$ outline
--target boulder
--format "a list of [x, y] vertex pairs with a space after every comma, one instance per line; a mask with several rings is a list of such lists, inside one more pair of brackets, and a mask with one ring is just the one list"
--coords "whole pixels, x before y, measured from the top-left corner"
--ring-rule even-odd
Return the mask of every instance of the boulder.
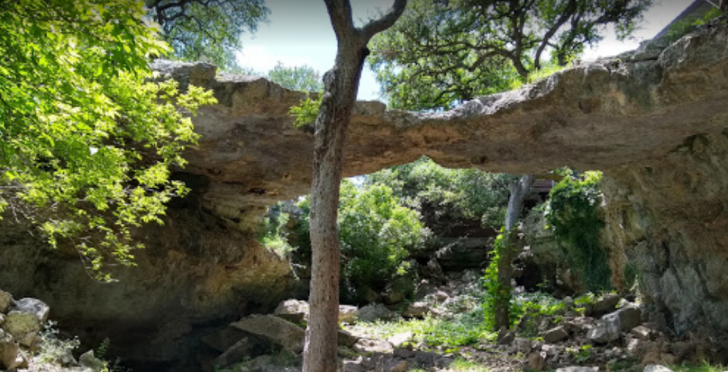
[[251, 342], [249, 338], [243, 338], [238, 341], [219, 356], [215, 360], [213, 365], [217, 368], [223, 368], [235, 363], [239, 362], [244, 360], [244, 358], [252, 356], [253, 353], [251, 352], [254, 347], [253, 343]]
[[643, 371], [644, 372], [673, 372], [671, 369], [662, 365], [656, 364], [649, 364], [651, 365], [646, 365]]
[[274, 315], [295, 323], [303, 323], [308, 321], [309, 311], [309, 305], [306, 301], [291, 299], [282, 302], [278, 305], [274, 311]]
[[545, 352], [534, 352], [529, 355], [528, 362], [528, 368], [533, 371], [540, 371], [544, 370], [545, 366]]
[[360, 338], [353, 347], [354, 350], [360, 353], [384, 353], [389, 354], [393, 353], [393, 348], [392, 344], [387, 341], [375, 339], [364, 338]]
[[202, 337], [203, 343], [216, 350], [223, 353], [233, 346], [239, 341], [247, 336], [247, 333], [239, 329], [228, 326], [222, 329], [216, 330]]
[[0, 313], [0, 326], [2, 326], [2, 325], [5, 321], [5, 315]]
[[237, 322], [231, 323], [231, 326], [246, 332], [259, 336], [294, 352], [298, 353], [303, 350], [305, 335], [305, 331], [300, 327], [295, 324], [273, 315], [255, 315], [244, 318]]
[[592, 304], [586, 308], [587, 315], [594, 317], [600, 317], [604, 315], [615, 311], [621, 299], [621, 297], [615, 294], [606, 294], [598, 299]]
[[359, 321], [366, 322], [374, 322], [378, 320], [389, 320], [395, 318], [396, 314], [391, 311], [381, 304], [371, 304], [361, 308], [357, 310], [356, 316]]
[[357, 319], [357, 312], [358, 308], [356, 306], [346, 305], [339, 305], [339, 322], [344, 323], [354, 323]]
[[388, 342], [392, 344], [395, 348], [399, 348], [400, 347], [407, 342], [413, 339], [414, 335], [413, 332], [405, 332], [403, 333], [399, 333], [392, 336], [387, 339]]
[[599, 371], [599, 367], [595, 367], [575, 366], [568, 366], [570, 367], [565, 367], [556, 369], [556, 372], [597, 372]]
[[7, 369], [9, 370], [15, 368], [19, 365], [18, 359], [19, 355], [19, 348], [18, 344], [6, 337], [5, 339], [0, 340], [0, 369]]
[[620, 333], [629, 331], [641, 323], [641, 310], [635, 305], [629, 305], [612, 313], [603, 316], [594, 328], [587, 333], [587, 338], [597, 344], [604, 344], [619, 339]]
[[386, 372], [406, 372], [409, 368], [408, 362], [405, 360], [399, 360], [393, 359], [395, 360], [389, 360], [383, 367], [383, 371]]
[[543, 333], [542, 336], [545, 342], [550, 343], [554, 343], [565, 339], [569, 337], [569, 333], [564, 326], [559, 326], [548, 330]]
[[1, 290], [0, 291], [0, 313], [7, 313], [8, 309], [9, 309], [13, 302], [12, 296], [8, 293]]
[[640, 325], [632, 329], [630, 332], [635, 338], [643, 340], [648, 340], [652, 334], [652, 330], [644, 326]]
[[497, 343], [501, 345], [508, 345], [514, 342], [515, 338], [515, 332], [510, 331], [504, 327], [499, 330], [496, 340]]
[[337, 331], [338, 343], [339, 346], [348, 347], [352, 347], [356, 344], [359, 339], [359, 337], [345, 330], [339, 330]]
[[415, 302], [409, 305], [406, 310], [402, 311], [402, 316], [406, 318], [423, 318], [429, 313], [434, 313], [433, 309], [430, 306], [427, 302], [421, 301], [419, 302]]
[[12, 310], [18, 312], [26, 313], [35, 315], [41, 323], [45, 323], [47, 321], [50, 311], [50, 307], [42, 301], [34, 298], [24, 298], [16, 301]]
[[[35, 314], [12, 311], [7, 316], [5, 321], [1, 326], [4, 331], [13, 336], [13, 338], [20, 341], [22, 340], [26, 343], [34, 338], [41, 330], [41, 322]], [[29, 344], [24, 346], [31, 346]]]
[[84, 353], [79, 357], [79, 361], [81, 365], [90, 369], [95, 372], [103, 371], [106, 367], [106, 363], [103, 361], [95, 357], [93, 350], [90, 350]]

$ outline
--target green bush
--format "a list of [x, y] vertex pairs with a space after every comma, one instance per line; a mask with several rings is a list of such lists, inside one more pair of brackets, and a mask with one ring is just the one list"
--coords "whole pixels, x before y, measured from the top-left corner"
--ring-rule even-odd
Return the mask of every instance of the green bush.
[[338, 220], [340, 233], [342, 260], [342, 278], [345, 297], [351, 301], [362, 302], [367, 289], [372, 289], [376, 291], [384, 289], [388, 283], [408, 274], [412, 266], [406, 260], [409, 251], [423, 244], [426, 234], [417, 212], [400, 204], [394, 196], [391, 188], [383, 185], [371, 185], [360, 190], [351, 181], [343, 181], [341, 188], [341, 195]]
[[389, 168], [367, 176], [365, 183], [369, 185], [382, 184], [391, 187], [395, 195], [407, 206], [420, 212], [426, 225], [439, 234], [447, 233], [448, 229], [462, 220], [478, 220], [484, 226], [502, 226], [509, 194], [507, 186], [511, 176], [485, 172], [475, 169], [449, 169], [440, 166], [427, 157], [423, 157], [412, 163]]
[[[368, 289], [376, 291], [384, 290], [388, 284], [401, 282], [412, 274], [412, 266], [407, 260], [409, 252], [417, 250], [422, 246], [429, 235], [429, 231], [422, 225], [418, 212], [401, 204], [390, 187], [383, 185], [369, 185], [360, 189], [350, 181], [344, 180], [341, 185], [338, 223], [340, 240], [342, 269], [341, 276], [342, 299], [347, 302], [362, 303]], [[296, 259], [303, 261], [310, 260], [311, 249], [309, 220], [310, 208], [310, 200], [307, 196], [299, 201], [291, 241], [295, 241], [297, 246]]]
[[608, 265], [608, 252], [601, 246], [599, 236], [604, 224], [603, 219], [599, 212], [599, 206], [602, 201], [599, 186], [602, 176], [601, 172], [586, 172], [580, 175], [575, 175], [572, 171], [567, 170], [564, 178], [550, 191], [550, 198], [544, 212], [549, 228], [553, 229], [557, 242], [566, 252], [567, 263], [581, 279], [586, 290], [594, 292], [610, 289], [611, 270]]

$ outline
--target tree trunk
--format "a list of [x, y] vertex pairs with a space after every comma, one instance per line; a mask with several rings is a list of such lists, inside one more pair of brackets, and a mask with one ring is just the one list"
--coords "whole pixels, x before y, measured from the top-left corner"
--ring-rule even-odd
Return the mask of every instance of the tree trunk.
[[404, 10], [407, 0], [396, 0], [391, 10], [380, 19], [371, 21], [361, 29], [354, 28], [349, 0], [324, 0], [337, 37], [338, 49], [334, 67], [324, 75], [324, 93], [315, 126], [315, 135], [310, 220], [310, 228], [312, 251], [312, 269], [309, 319], [304, 350], [303, 372], [335, 372], [337, 368], [337, 346], [340, 261], [337, 221], [340, 183], [342, 172], [347, 129], [355, 102], [364, 61], [369, 52], [366, 46], [371, 37], [394, 24]]
[[[516, 248], [516, 237], [515, 230], [523, 205], [523, 203], [534, 181], [533, 175], [523, 175], [518, 181], [514, 181], [510, 186], [510, 195], [506, 213], [504, 232], [506, 235], [504, 245], [501, 249], [498, 264], [498, 279], [499, 283], [502, 288], [510, 288], [513, 275], [513, 269], [512, 262], [517, 252]], [[495, 329], [509, 328], [510, 322], [510, 315], [509, 310], [510, 298], [496, 298], [494, 310]]]

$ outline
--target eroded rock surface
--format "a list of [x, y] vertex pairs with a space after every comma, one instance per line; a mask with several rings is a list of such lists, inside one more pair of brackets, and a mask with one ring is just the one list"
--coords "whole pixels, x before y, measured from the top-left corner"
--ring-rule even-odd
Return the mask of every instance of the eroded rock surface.
[[[484, 170], [513, 173], [536, 173], [567, 165], [581, 170], [600, 169], [607, 175], [606, 196], [613, 266], [623, 268], [626, 256], [640, 270], [646, 291], [656, 307], [668, 313], [667, 326], [681, 333], [703, 327], [718, 340], [728, 332], [728, 280], [725, 274], [728, 263], [728, 163], [728, 28], [711, 27], [689, 35], [663, 50], [656, 48], [574, 67], [520, 90], [479, 98], [446, 113], [429, 114], [389, 111], [379, 102], [358, 102], [350, 130], [345, 175], [368, 174], [388, 166], [407, 163], [425, 154], [447, 167], [476, 167]], [[114, 272], [120, 282], [105, 286], [91, 281], [73, 250], [48, 256], [39, 237], [28, 236], [25, 226], [4, 228], [0, 241], [0, 286], [17, 295], [41, 298], [50, 305], [63, 326], [109, 337], [124, 349], [114, 351], [129, 360], [144, 360], [149, 368], [186, 370], [186, 366], [169, 364], [201, 345], [200, 339], [212, 327], [225, 325], [240, 315], [271, 310], [287, 296], [289, 266], [256, 243], [252, 233], [267, 205], [308, 193], [311, 176], [312, 130], [294, 128], [288, 110], [305, 96], [259, 78], [220, 75], [212, 65], [157, 62], [154, 66], [164, 76], [213, 89], [220, 103], [203, 109], [194, 121], [202, 141], [186, 154], [189, 166], [176, 175], [194, 189], [193, 195], [173, 205], [163, 227], [151, 226], [136, 232], [148, 249], [136, 253], [139, 266]]]

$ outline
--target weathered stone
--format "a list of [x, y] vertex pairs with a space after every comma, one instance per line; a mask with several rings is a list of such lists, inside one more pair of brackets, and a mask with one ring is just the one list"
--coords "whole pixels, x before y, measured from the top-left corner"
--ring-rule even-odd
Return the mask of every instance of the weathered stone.
[[95, 372], [100, 372], [105, 368], [106, 364], [101, 360], [95, 357], [93, 350], [89, 350], [81, 355], [79, 358], [79, 361], [81, 365], [90, 369]]
[[405, 372], [408, 370], [409, 366], [406, 360], [391, 360], [384, 366], [383, 370], [386, 372], [386, 371], [393, 372]]
[[651, 365], [646, 365], [643, 371], [644, 372], [673, 372], [671, 369], [662, 365], [650, 364]]
[[559, 326], [548, 330], [543, 333], [542, 336], [545, 342], [550, 343], [554, 343], [565, 339], [569, 337], [569, 332], [563, 326]]
[[202, 337], [202, 341], [207, 345], [220, 352], [224, 352], [234, 345], [239, 341], [248, 335], [239, 329], [231, 327], [226, 327], [215, 331], [214, 331]]
[[411, 304], [402, 312], [402, 316], [406, 318], [424, 318], [428, 314], [433, 313], [431, 314], [436, 314], [427, 302], [421, 301], [423, 302], [415, 302]]
[[356, 306], [346, 305], [339, 305], [339, 322], [344, 323], [348, 323], [350, 324], [356, 322], [357, 318], [357, 313], [358, 309]]
[[383, 340], [364, 338], [360, 338], [353, 347], [354, 350], [361, 353], [385, 353], [390, 354], [393, 352], [393, 348], [392, 344], [388, 342]]
[[407, 342], [408, 342], [413, 339], [414, 335], [413, 332], [406, 332], [402, 333], [396, 334], [388, 338], [387, 341], [393, 345], [393, 347], [398, 348], [400, 347]]
[[366, 368], [361, 364], [362, 360], [360, 357], [359, 359], [355, 360], [347, 360], [343, 362], [343, 371], [346, 372], [365, 372]]
[[515, 332], [510, 331], [504, 327], [500, 329], [498, 334], [496, 340], [497, 343], [503, 345], [509, 345], [514, 342], [515, 338]]
[[305, 335], [305, 331], [297, 325], [272, 315], [255, 315], [244, 318], [237, 322], [231, 323], [232, 327], [257, 335], [271, 341], [297, 353], [303, 350]]
[[339, 330], [337, 331], [338, 343], [339, 346], [350, 347], [354, 346], [357, 342], [359, 339], [359, 337], [345, 330]]
[[535, 371], [540, 371], [544, 370], [545, 366], [545, 353], [541, 352], [534, 352], [529, 355], [528, 362], [528, 369]]
[[2, 325], [5, 321], [5, 316], [4, 314], [0, 314], [0, 326], [2, 326]]
[[633, 336], [637, 338], [642, 340], [646, 340], [649, 339], [652, 332], [650, 329], [644, 326], [640, 325], [632, 329], [630, 332]]
[[405, 359], [411, 358], [415, 355], [415, 351], [409, 348], [395, 348], [393, 352], [393, 355], [398, 358]]
[[641, 311], [636, 305], [629, 305], [625, 307], [607, 315], [603, 316], [594, 328], [588, 331], [587, 338], [593, 342], [598, 344], [602, 344], [614, 341], [620, 338], [620, 333], [629, 331], [641, 323]]
[[572, 366], [568, 367], [560, 368], [556, 369], [556, 372], [597, 372], [599, 371], [599, 367], [593, 367], [575, 366]]
[[309, 304], [305, 301], [301, 301], [292, 299], [281, 302], [274, 311], [274, 315], [278, 316], [289, 321], [296, 323], [302, 323], [308, 321], [309, 309]]
[[12, 296], [8, 293], [1, 290], [0, 291], [0, 313], [6, 313], [12, 304], [13, 302]]
[[251, 357], [252, 353], [251, 352], [254, 346], [251, 341], [247, 338], [243, 338], [238, 341], [224, 352], [220, 356], [216, 358], [213, 365], [219, 368], [226, 367], [232, 364], [239, 362], [243, 360], [247, 357]]
[[381, 304], [371, 304], [358, 309], [356, 315], [358, 320], [362, 322], [374, 322], [378, 320], [386, 320], [393, 319], [396, 315], [391, 311]]
[[621, 297], [615, 294], [605, 294], [605, 295], [597, 299], [594, 303], [587, 307], [587, 315], [594, 317], [600, 317], [604, 315], [615, 311], [620, 301]]
[[[671, 314], [670, 324], [680, 335], [704, 325], [720, 345], [728, 332], [725, 264], [728, 260], [726, 201], [728, 195], [726, 117], [728, 113], [727, 28], [719, 25], [691, 35], [667, 47], [657, 58], [633, 62], [612, 59], [580, 65], [520, 90], [472, 100], [453, 111], [427, 114], [389, 111], [380, 103], [359, 103], [355, 109], [346, 152], [345, 175], [364, 174], [429, 155], [442, 165], [514, 173], [537, 173], [567, 164], [578, 169], [601, 169], [607, 230], [604, 235], [615, 261], [626, 256], [642, 275], [643, 295]], [[271, 308], [287, 296], [289, 265], [262, 247], [248, 233], [270, 203], [308, 193], [313, 136], [292, 127], [288, 110], [305, 96], [260, 79], [224, 76], [216, 80], [213, 67], [170, 63], [160, 72], [214, 90], [220, 104], [203, 108], [194, 120], [202, 140], [187, 151], [188, 167], [177, 175], [191, 186], [192, 193], [167, 213], [164, 227], [145, 227], [137, 233], [148, 249], [136, 253], [138, 268], [118, 272], [119, 283], [112, 286], [90, 283], [77, 260], [48, 260], [39, 237], [28, 238], [26, 228], [8, 229], [3, 225], [0, 286], [15, 293], [31, 293], [53, 305], [54, 317], [83, 331], [89, 325], [77, 319], [93, 319], [96, 333], [127, 339], [140, 329], [155, 329], [165, 322], [219, 321], [236, 315], [242, 309]], [[163, 358], [168, 361], [186, 357], [200, 344], [180, 345], [179, 339], [153, 336], [139, 338], [134, 354], [139, 358]]]
[[5, 321], [2, 325], [2, 329], [11, 335], [17, 340], [28, 340], [29, 335], [32, 337], [40, 332], [41, 328], [41, 323], [35, 314], [18, 312], [16, 311], [11, 311], [6, 317]]
[[11, 369], [15, 368], [19, 365], [17, 361], [19, 354], [19, 345], [11, 340], [4, 339], [6, 340], [0, 339], [0, 369]]

